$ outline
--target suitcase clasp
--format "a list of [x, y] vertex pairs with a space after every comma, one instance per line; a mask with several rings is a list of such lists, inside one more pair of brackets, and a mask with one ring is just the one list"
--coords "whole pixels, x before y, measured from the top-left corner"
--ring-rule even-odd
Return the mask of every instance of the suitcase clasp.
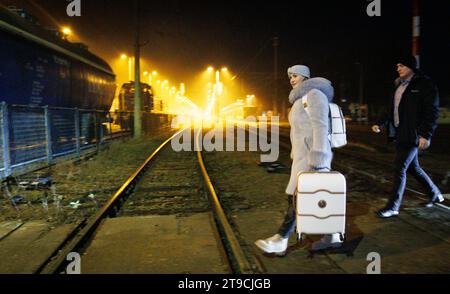
[[321, 200], [318, 202], [318, 206], [321, 208], [325, 208], [327, 206], [327, 202], [325, 200]]

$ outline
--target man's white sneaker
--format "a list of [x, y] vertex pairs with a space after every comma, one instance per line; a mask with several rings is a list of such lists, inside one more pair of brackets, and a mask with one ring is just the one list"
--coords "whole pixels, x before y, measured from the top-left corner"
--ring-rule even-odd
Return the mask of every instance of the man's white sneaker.
[[377, 215], [382, 218], [387, 218], [394, 217], [399, 215], [399, 211], [398, 211], [391, 209], [382, 209], [377, 212]]
[[443, 198], [442, 194], [440, 194], [434, 197], [428, 202], [425, 205], [425, 207], [434, 207], [432, 206], [436, 203], [440, 203], [444, 201], [444, 196]]
[[288, 238], [283, 238], [281, 235], [277, 234], [269, 238], [257, 240], [254, 244], [263, 251], [267, 253], [285, 253], [288, 243]]

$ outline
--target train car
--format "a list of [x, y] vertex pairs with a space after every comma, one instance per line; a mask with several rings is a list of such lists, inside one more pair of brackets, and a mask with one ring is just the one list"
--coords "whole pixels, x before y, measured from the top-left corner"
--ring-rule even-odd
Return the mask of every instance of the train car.
[[9, 104], [14, 104], [36, 106], [52, 106], [72, 108], [93, 109], [108, 111], [112, 103], [115, 91], [115, 76], [110, 66], [102, 59], [89, 52], [83, 44], [75, 44], [63, 39], [57, 33], [45, 29], [26, 18], [4, 8], [0, 7], [0, 101], [4, 101]]
[[257, 107], [252, 105], [247, 105], [244, 101], [243, 99], [238, 99], [237, 102], [232, 103], [229, 105], [221, 109], [220, 115], [223, 117], [227, 118], [240, 119], [246, 119], [250, 117], [257, 117]]
[[[119, 111], [134, 111], [134, 103], [135, 87], [134, 82], [123, 83], [119, 95]], [[142, 110], [145, 112], [151, 112], [153, 109], [153, 102], [154, 104], [153, 96], [154, 98], [152, 87], [145, 83], [141, 83], [141, 92]]]

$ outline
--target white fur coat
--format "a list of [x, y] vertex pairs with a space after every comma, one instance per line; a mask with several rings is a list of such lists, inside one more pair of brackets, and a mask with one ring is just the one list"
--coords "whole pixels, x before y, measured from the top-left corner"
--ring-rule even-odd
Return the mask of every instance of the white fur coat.
[[[289, 96], [289, 100], [293, 105], [289, 114], [289, 122], [291, 127], [290, 136], [292, 147], [291, 153], [292, 163], [290, 180], [286, 190], [287, 194], [294, 195], [297, 184], [298, 173], [319, 168], [331, 168], [332, 155], [331, 146], [328, 138], [329, 126], [329, 102], [332, 102], [334, 91], [331, 82], [323, 78], [314, 78], [305, 81], [298, 87], [293, 89]], [[307, 93], [309, 116], [303, 107], [301, 98]]]

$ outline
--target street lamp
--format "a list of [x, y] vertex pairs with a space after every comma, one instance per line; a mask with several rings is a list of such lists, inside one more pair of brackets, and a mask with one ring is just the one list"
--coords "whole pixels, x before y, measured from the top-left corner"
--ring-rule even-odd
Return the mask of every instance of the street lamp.
[[125, 54], [121, 54], [121, 57], [119, 57], [123, 60], [127, 59], [128, 61], [128, 80], [130, 81], [134, 80], [132, 78], [132, 70], [133, 66], [132, 66], [134, 57], [129, 57]]
[[222, 82], [221, 83], [220, 72], [225, 73], [229, 72], [227, 67], [223, 67], [219, 70], [218, 68], [217, 71], [214, 67], [210, 66], [207, 68], [207, 72], [210, 73], [214, 72], [215, 69], [215, 82], [213, 86], [214, 91], [213, 91], [211, 99], [211, 104], [216, 104], [215, 108], [213, 105], [213, 109], [215, 109], [216, 113], [219, 114], [220, 107], [222, 102], [220, 98], [222, 95], [224, 90], [224, 86]]
[[153, 81], [153, 77], [156, 77], [158, 75], [157, 71], [147, 72], [149, 71], [144, 71], [144, 76], [148, 76], [148, 79], [149, 85], [152, 85]]
[[246, 105], [248, 106], [252, 106], [254, 105], [255, 95], [251, 94], [250, 94], [246, 96]]

